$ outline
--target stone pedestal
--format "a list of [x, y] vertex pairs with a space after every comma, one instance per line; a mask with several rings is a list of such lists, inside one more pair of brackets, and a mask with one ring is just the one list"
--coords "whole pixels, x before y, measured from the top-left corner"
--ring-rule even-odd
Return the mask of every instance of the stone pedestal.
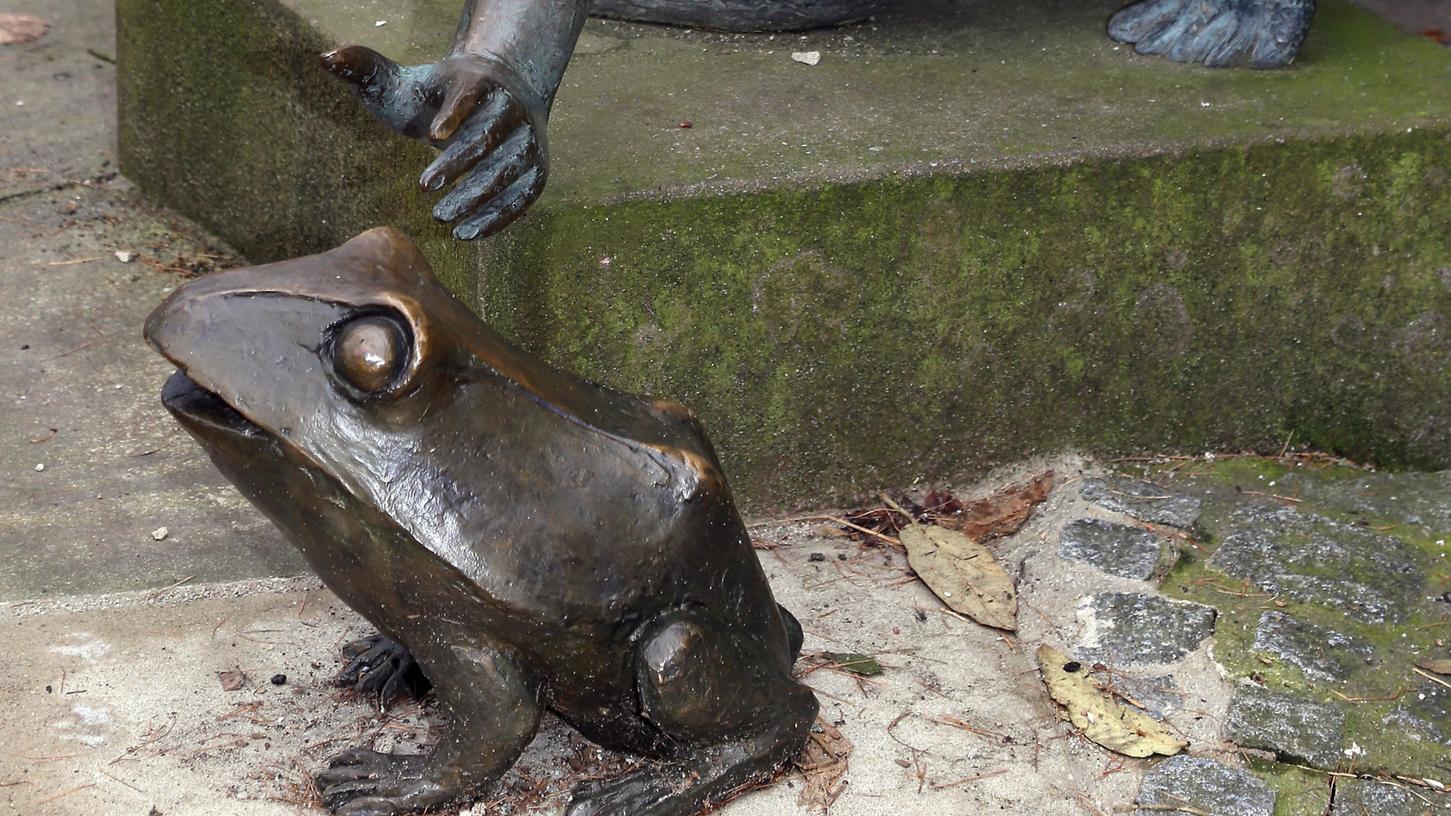
[[[118, 0], [122, 170], [144, 188], [261, 261], [329, 248], [367, 227], [388, 222], [418, 237], [434, 265], [501, 330], [557, 363], [619, 387], [682, 398], [707, 421], [738, 492], [756, 509], [916, 479], [962, 476], [1004, 459], [1069, 445], [1108, 450], [1280, 447], [1286, 438], [1392, 464], [1451, 465], [1451, 51], [1411, 38], [1344, 2], [1325, 2], [1301, 60], [1288, 72], [1216, 71], [1138, 56], [1103, 35], [1114, 2], [923, 2], [868, 24], [806, 35], [734, 36], [592, 21], [562, 87], [551, 127], [552, 185], [532, 212], [498, 238], [459, 244], [429, 218], [430, 199], [414, 186], [432, 151], [386, 132], [316, 62], [318, 52], [349, 42], [367, 43], [401, 61], [424, 62], [445, 49], [458, 12], [456, 0]], [[791, 51], [821, 51], [817, 66], [792, 61]]]

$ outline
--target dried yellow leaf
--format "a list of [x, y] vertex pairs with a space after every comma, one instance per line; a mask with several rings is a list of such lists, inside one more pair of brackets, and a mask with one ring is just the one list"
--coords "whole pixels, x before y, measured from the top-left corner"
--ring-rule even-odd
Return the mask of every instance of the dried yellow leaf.
[[907, 551], [909, 566], [948, 607], [984, 625], [1009, 631], [1016, 630], [1017, 604], [1016, 590], [1011, 579], [987, 548], [960, 532], [941, 527], [913, 523], [902, 529], [898, 537]]
[[1082, 666], [1051, 646], [1043, 645], [1037, 651], [1040, 670], [1051, 697], [1066, 709], [1069, 721], [1090, 740], [1110, 750], [1133, 757], [1146, 757], [1156, 754], [1168, 756], [1179, 753], [1188, 744], [1169, 731], [1166, 726], [1141, 712], [1121, 704], [1101, 688]]

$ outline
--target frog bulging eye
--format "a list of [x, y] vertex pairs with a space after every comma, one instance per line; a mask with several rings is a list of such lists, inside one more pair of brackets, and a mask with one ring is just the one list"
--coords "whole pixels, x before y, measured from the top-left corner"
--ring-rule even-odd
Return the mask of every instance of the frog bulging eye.
[[409, 353], [408, 335], [398, 320], [386, 315], [373, 314], [357, 317], [338, 327], [333, 337], [331, 348], [334, 368], [339, 378], [357, 390], [369, 395], [382, 393], [394, 386], [407, 365]]

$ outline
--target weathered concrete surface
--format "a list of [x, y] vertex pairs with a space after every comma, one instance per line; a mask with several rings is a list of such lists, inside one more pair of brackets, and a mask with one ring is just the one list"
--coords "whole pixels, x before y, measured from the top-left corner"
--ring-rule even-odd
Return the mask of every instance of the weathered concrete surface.
[[[112, 167], [114, 67], [88, 53], [110, 54], [112, 18], [89, 3], [36, 1], [7, 5], [6, 10], [40, 14], [53, 22], [52, 30], [37, 42], [0, 48], [0, 284], [0, 517], [0, 600], [157, 588], [185, 579], [200, 582], [299, 574], [303, 562], [219, 475], [159, 406], [159, 388], [170, 368], [140, 340], [140, 323], [149, 310], [195, 266], [203, 269], [234, 260], [230, 252], [196, 228], [146, 202]], [[137, 254], [129, 264], [116, 259], [117, 251]], [[169, 529], [164, 541], [151, 537], [161, 526]]]
[[[788, 38], [732, 37], [593, 23], [561, 93], [552, 131], [553, 185], [530, 217], [483, 246], [457, 245], [428, 220], [428, 200], [411, 189], [429, 151], [389, 135], [313, 62], [319, 50], [360, 39], [406, 61], [438, 53], [456, 14], [451, 0], [404, 4], [333, 0], [224, 0], [202, 7], [182, 0], [121, 0], [122, 165], [148, 192], [198, 218], [257, 260], [325, 248], [372, 224], [390, 222], [420, 237], [431, 260], [502, 331], [549, 359], [619, 387], [680, 397], [702, 414], [748, 507], [763, 508], [931, 477], [963, 476], [1028, 453], [1075, 445], [1103, 450], [1279, 448], [1286, 436], [1389, 463], [1451, 464], [1451, 378], [1448, 184], [1451, 54], [1335, 0], [1325, 3], [1303, 58], [1291, 72], [1215, 72], [1135, 56], [1105, 40], [1102, 21], [1116, 2], [903, 4], [905, 17], [865, 27]], [[802, 48], [826, 54], [814, 69], [788, 59]]]
[[88, 0], [14, 0], [5, 4], [5, 12], [34, 14], [62, 24], [35, 43], [0, 47], [0, 150], [0, 202], [38, 190], [46, 190], [115, 172], [113, 150], [114, 126], [103, 113], [115, 107], [114, 65], [115, 23], [112, 15], [97, 12], [97, 4]]
[[[157, 587], [186, 579], [201, 582], [301, 573], [303, 561], [221, 476], [159, 404], [159, 389], [171, 368], [140, 339], [140, 324], [153, 305], [182, 280], [178, 272], [158, 269], [180, 257], [210, 263], [207, 253], [223, 252], [196, 230], [141, 202], [123, 181], [38, 193], [0, 204], [0, 241], [6, 259], [0, 273], [7, 296], [0, 299], [0, 504], [0, 600]], [[117, 260], [117, 251], [138, 253], [130, 264]], [[163, 541], [152, 534], [167, 527]]]
[[[12, 701], [7, 718], [8, 749], [0, 756], [0, 800], [18, 813], [88, 816], [98, 813], [145, 813], [152, 806], [168, 816], [312, 813], [300, 784], [333, 752], [374, 738], [412, 753], [433, 739], [412, 706], [385, 720], [329, 686], [340, 643], [368, 632], [367, 625], [310, 581], [180, 587], [157, 595], [108, 596], [0, 607], [0, 630], [8, 651], [0, 692]], [[919, 583], [901, 585], [905, 558], [819, 529], [814, 523], [756, 525], [752, 530], [777, 598], [799, 614], [806, 631], [806, 652], [842, 651], [872, 654], [887, 668], [881, 676], [861, 680], [830, 670], [809, 671], [804, 679], [820, 691], [824, 717], [854, 743], [846, 787], [831, 812], [837, 816], [995, 812], [1077, 816], [1084, 801], [1107, 813], [1131, 803], [1144, 763], [1104, 776], [1110, 755], [1071, 733], [1042, 689], [1031, 647], [943, 613], [939, 602]], [[571, 738], [567, 729], [550, 719], [520, 769], [543, 785], [540, 792], [517, 771], [510, 777], [507, 802], [537, 802], [540, 814], [561, 814], [570, 782], [591, 773], [619, 773], [621, 762]], [[805, 816], [799, 776], [747, 796], [719, 811], [727, 816]], [[240, 691], [224, 692], [217, 673], [240, 669], [248, 680]], [[1175, 725], [1194, 729], [1194, 715], [1176, 714]], [[276, 673], [287, 674], [283, 687], [268, 681]]]

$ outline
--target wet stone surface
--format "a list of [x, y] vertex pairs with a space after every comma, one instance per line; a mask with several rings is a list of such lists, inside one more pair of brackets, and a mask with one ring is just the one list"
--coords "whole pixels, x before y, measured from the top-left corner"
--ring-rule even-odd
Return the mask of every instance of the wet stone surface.
[[1388, 520], [1417, 526], [1432, 534], [1451, 532], [1451, 470], [1432, 473], [1377, 473], [1358, 478], [1328, 480], [1309, 478], [1299, 474], [1289, 474], [1281, 480], [1280, 490], [1289, 490], [1301, 497], [1333, 510], [1367, 518]]
[[1142, 521], [1189, 529], [1198, 521], [1201, 510], [1201, 499], [1154, 483], [1119, 476], [1085, 479], [1080, 490], [1083, 498], [1107, 509], [1126, 514]]
[[1307, 677], [1326, 680], [1343, 680], [1357, 668], [1374, 662], [1375, 654], [1373, 646], [1362, 639], [1322, 626], [1303, 621], [1281, 612], [1269, 611], [1261, 616], [1255, 631], [1253, 648], [1275, 656], [1303, 672]]
[[1135, 811], [1135, 816], [1153, 816], [1169, 808], [1183, 809], [1179, 812], [1214, 814], [1218, 816], [1270, 816], [1274, 811], [1276, 795], [1268, 785], [1246, 770], [1229, 766], [1214, 760], [1180, 755], [1164, 760], [1146, 774], [1136, 801], [1142, 807]]
[[1418, 797], [1403, 785], [1393, 785], [1367, 779], [1339, 779], [1336, 786], [1334, 802], [1330, 811], [1330, 816], [1419, 816], [1451, 814], [1451, 804], [1439, 803], [1424, 797]]
[[1081, 657], [1113, 664], [1158, 664], [1175, 662], [1183, 658], [1213, 632], [1216, 613], [1214, 608], [1199, 604], [1173, 601], [1161, 596], [1138, 593], [1100, 593], [1080, 601], [1078, 614], [1084, 625], [1084, 637], [1077, 652]]
[[1230, 707], [1225, 729], [1227, 737], [1242, 747], [1272, 752], [1282, 759], [1305, 763], [1319, 768], [1334, 769], [1342, 757], [1341, 746], [1344, 739], [1345, 713], [1335, 704], [1313, 702], [1286, 694], [1275, 693], [1247, 683], [1238, 688]]
[[1059, 554], [1066, 558], [1085, 562], [1111, 575], [1140, 580], [1150, 580], [1158, 570], [1162, 559], [1161, 538], [1153, 533], [1140, 527], [1098, 519], [1086, 518], [1073, 521], [1063, 528], [1060, 539]]
[[1399, 704], [1383, 719], [1387, 726], [1408, 729], [1412, 735], [1451, 748], [1451, 689], [1430, 680], [1410, 691], [1400, 699]]
[[1274, 504], [1254, 503], [1233, 511], [1225, 521], [1222, 542], [1210, 561], [1210, 566], [1236, 577], [1247, 579], [1264, 591], [1295, 600], [1321, 604], [1367, 624], [1397, 623], [1406, 619], [1419, 602], [1425, 573], [1419, 553], [1402, 539], [1320, 515]]

